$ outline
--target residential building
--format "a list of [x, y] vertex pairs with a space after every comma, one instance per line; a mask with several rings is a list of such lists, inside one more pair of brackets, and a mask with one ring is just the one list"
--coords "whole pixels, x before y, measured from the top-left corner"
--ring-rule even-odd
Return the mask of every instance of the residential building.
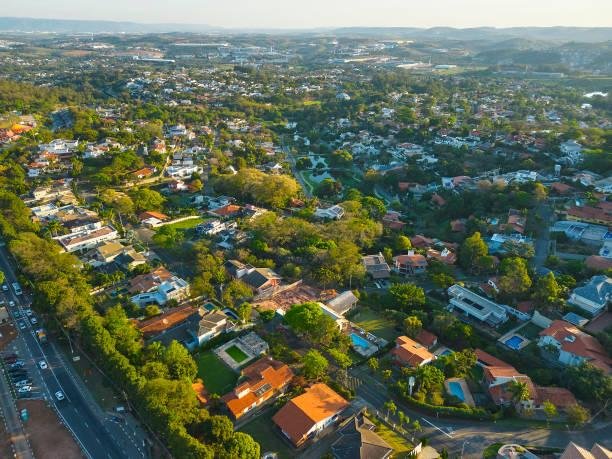
[[130, 286], [128, 290], [131, 294], [136, 294], [129, 299], [134, 303], [141, 307], [155, 303], [161, 306], [172, 300], [181, 301], [189, 297], [190, 293], [190, 287], [188, 282], [171, 273], [165, 267], [159, 267], [150, 273], [137, 276], [130, 281]]
[[198, 314], [198, 310], [190, 305], [184, 305], [169, 310], [164, 313], [136, 323], [136, 327], [142, 332], [143, 336], [146, 340], [166, 332], [186, 322], [192, 317]]
[[337, 315], [343, 316], [351, 310], [355, 308], [359, 300], [351, 290], [347, 290], [330, 300], [325, 303], [328, 308], [334, 311]]
[[612, 300], [612, 278], [603, 275], [593, 276], [587, 284], [581, 287], [574, 289], [569, 299], [569, 303], [582, 309], [593, 315], [596, 315], [606, 310], [608, 305]]
[[390, 268], [383, 255], [379, 252], [378, 254], [373, 255], [369, 255], [362, 257], [362, 262], [366, 270], [367, 274], [376, 280], [379, 279], [385, 279], [390, 277]]
[[316, 208], [315, 213], [314, 211], [314, 216], [321, 219], [340, 220], [344, 215], [345, 211], [342, 207], [338, 205], [333, 206], [328, 208]]
[[201, 308], [200, 313], [200, 320], [188, 331], [193, 338], [193, 343], [192, 348], [198, 347], [223, 333], [230, 331], [234, 328], [234, 324], [224, 312], [219, 310], [216, 310], [206, 314]]
[[399, 275], [410, 276], [417, 275], [425, 273], [428, 265], [426, 258], [422, 255], [414, 253], [415, 252], [410, 250], [408, 254], [400, 255], [393, 258], [394, 265], [394, 269]]
[[272, 417], [273, 421], [281, 430], [284, 435], [297, 447], [303, 445], [306, 441], [315, 437], [318, 433], [338, 420], [341, 413], [350, 405], [347, 401], [325, 384], [319, 383], [310, 387], [302, 394], [290, 400]]
[[239, 384], [235, 387], [233, 391], [223, 396], [222, 399], [225, 403], [228, 410], [234, 419], [238, 420], [244, 415], [276, 396], [285, 393], [294, 375], [292, 371], [285, 363], [274, 360], [270, 357], [265, 357], [248, 366], [241, 371], [241, 379]]
[[429, 363], [435, 359], [435, 356], [427, 350], [425, 346], [417, 342], [406, 336], [401, 336], [396, 339], [396, 347], [391, 352], [392, 355], [395, 361], [402, 365], [406, 365], [412, 367], [418, 367]]
[[127, 248], [120, 243], [116, 241], [110, 241], [102, 244], [94, 249], [93, 257], [98, 263], [105, 264], [110, 263], [116, 259]]
[[570, 442], [561, 455], [559, 459], [612, 459], [612, 452], [608, 449], [597, 443], [594, 444], [590, 451], [580, 446], [573, 442]]
[[118, 233], [112, 226], [107, 225], [95, 230], [78, 233], [73, 233], [56, 237], [54, 237], [67, 252], [73, 252], [91, 249], [102, 243], [113, 240], [118, 238]]
[[558, 353], [557, 360], [564, 365], [573, 366], [588, 362], [600, 368], [607, 374], [612, 373], [612, 361], [603, 347], [594, 337], [580, 330], [575, 326], [563, 320], [554, 320], [549, 327], [541, 331], [538, 346], [545, 348], [554, 347]]
[[432, 348], [437, 345], [438, 341], [438, 337], [434, 334], [428, 331], [429, 330], [422, 329], [417, 335], [415, 339], [416, 341], [426, 347], [428, 350]]
[[224, 264], [226, 268], [232, 277], [243, 281], [258, 293], [262, 293], [270, 289], [280, 285], [282, 278], [270, 268], [256, 268], [242, 263], [237, 260], [230, 260]]
[[121, 267], [128, 270], [131, 270], [138, 266], [145, 264], [147, 262], [147, 258], [142, 254], [138, 252], [134, 249], [130, 247], [125, 249], [120, 255], [115, 258], [115, 262]]
[[392, 455], [393, 451], [392, 447], [376, 433], [376, 425], [371, 422], [362, 411], [342, 423], [338, 431], [339, 438], [331, 445], [331, 453], [334, 459], [387, 459]]
[[569, 220], [578, 221], [609, 226], [612, 226], [612, 202], [607, 202], [603, 201], [591, 206], [574, 206], [567, 210], [567, 219]]
[[497, 326], [507, 321], [508, 317], [506, 309], [500, 305], [475, 293], [470, 290], [456, 284], [448, 288], [448, 293], [450, 298], [448, 310], [458, 310], [462, 313], [474, 319], [476, 319], [491, 326]]

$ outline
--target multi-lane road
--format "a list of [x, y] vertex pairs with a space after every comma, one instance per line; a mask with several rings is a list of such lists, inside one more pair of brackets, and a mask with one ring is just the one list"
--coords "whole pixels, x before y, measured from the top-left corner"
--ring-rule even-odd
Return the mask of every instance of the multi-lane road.
[[[44, 397], [54, 406], [59, 417], [71, 432], [86, 457], [93, 459], [131, 459], [146, 458], [146, 440], [143, 432], [125, 423], [120, 424], [116, 422], [117, 418], [104, 413], [92, 400], [87, 388], [69, 368], [61, 354], [51, 340], [44, 344], [39, 343], [35, 333], [34, 328], [23, 312], [30, 306], [30, 300], [27, 294], [16, 295], [13, 289], [4, 292], [7, 301], [14, 301], [16, 305], [8, 310], [13, 317], [17, 310], [24, 319], [19, 319], [27, 324], [25, 329], [20, 330], [21, 358], [35, 363], [45, 359], [48, 365], [48, 369], [38, 371]], [[10, 256], [5, 247], [0, 246], [0, 268], [5, 274], [6, 282], [9, 286], [17, 280]], [[60, 390], [65, 396], [65, 400], [57, 400], [55, 395]]]

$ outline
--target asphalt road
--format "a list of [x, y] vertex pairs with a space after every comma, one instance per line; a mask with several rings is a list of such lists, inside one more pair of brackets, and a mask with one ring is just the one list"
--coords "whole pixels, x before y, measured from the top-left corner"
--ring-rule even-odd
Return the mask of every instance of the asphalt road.
[[[87, 391], [87, 387], [78, 387], [72, 376], [67, 370], [58, 352], [51, 341], [41, 345], [35, 336], [34, 329], [28, 320], [22, 318], [27, 324], [27, 328], [20, 331], [30, 355], [23, 358], [31, 359], [35, 362], [46, 360], [49, 368], [40, 372], [44, 383], [47, 399], [53, 403], [60, 418], [72, 433], [87, 457], [94, 459], [106, 459], [139, 458], [144, 457], [142, 450], [142, 445], [135, 442], [119, 429], [115, 430], [111, 435], [108, 428], [94, 412], [94, 408], [85, 399], [81, 392]], [[16, 279], [15, 273], [9, 261], [5, 247], [0, 247], [0, 270], [4, 271], [6, 278], [6, 283], [10, 286]], [[9, 287], [9, 292], [5, 292], [9, 300], [13, 300], [24, 317], [23, 310], [29, 307], [28, 298], [24, 295], [15, 295], [13, 289]], [[54, 394], [58, 391], [62, 391], [66, 399], [58, 402]], [[15, 309], [11, 309], [10, 314], [14, 314]], [[127, 438], [120, 438], [123, 434]]]

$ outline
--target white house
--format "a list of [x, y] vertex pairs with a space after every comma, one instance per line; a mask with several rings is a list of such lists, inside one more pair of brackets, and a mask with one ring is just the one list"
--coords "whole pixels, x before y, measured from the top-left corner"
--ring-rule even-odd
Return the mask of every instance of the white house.
[[584, 286], [574, 289], [569, 299], [569, 303], [582, 309], [593, 315], [596, 315], [605, 310], [607, 306], [612, 300], [612, 279], [604, 275], [593, 276], [588, 283]]
[[496, 326], [507, 321], [508, 316], [505, 308], [498, 304], [475, 293], [457, 284], [449, 287], [448, 292], [450, 298], [448, 310], [458, 310], [466, 315], [488, 324], [492, 326]]
[[335, 205], [328, 208], [317, 208], [315, 211], [314, 216], [318, 218], [327, 219], [339, 220], [343, 217], [345, 212], [343, 208], [339, 205]]

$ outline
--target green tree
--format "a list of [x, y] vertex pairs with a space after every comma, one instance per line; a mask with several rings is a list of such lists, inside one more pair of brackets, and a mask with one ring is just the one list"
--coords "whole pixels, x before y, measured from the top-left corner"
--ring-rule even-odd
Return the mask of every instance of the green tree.
[[175, 340], [173, 340], [164, 352], [164, 361], [168, 368], [172, 378], [177, 379], [185, 379], [192, 381], [195, 377], [197, 373], [197, 366], [194, 360], [191, 356], [186, 348]]
[[324, 313], [318, 303], [313, 302], [310, 302], [299, 305], [294, 305], [287, 312], [284, 317], [284, 321], [297, 333], [302, 334], [310, 341], [316, 344], [328, 345], [334, 338], [338, 336], [339, 332], [335, 322], [331, 317]]
[[377, 371], [379, 368], [379, 362], [377, 358], [375, 357], [370, 357], [367, 362], [368, 366], [373, 373]]
[[226, 445], [222, 454], [221, 457], [229, 459], [255, 459], [260, 457], [260, 445], [249, 435], [242, 432], [235, 432], [230, 440]]
[[437, 368], [431, 365], [425, 365], [417, 368], [415, 375], [419, 391], [427, 394], [436, 391], [440, 391], [445, 378], [444, 373]]
[[409, 423], [410, 421], [409, 417], [402, 411], [398, 411], [397, 414], [398, 419], [400, 427], [401, 428], [403, 428], [404, 425]]
[[543, 403], [543, 410], [547, 420], [547, 423], [558, 415], [557, 407], [550, 401], [546, 399]]
[[384, 403], [384, 408], [387, 412], [387, 418], [388, 418], [390, 414], [395, 414], [397, 410], [397, 407], [395, 403], [391, 400], [388, 401]]
[[0, 271], [0, 284], [3, 284], [5, 281], [5, 275], [3, 271]]
[[326, 375], [329, 363], [325, 357], [319, 352], [317, 350], [311, 349], [302, 357], [303, 369], [303, 373], [306, 378], [311, 379], [319, 379]]
[[251, 316], [252, 309], [252, 305], [251, 304], [247, 302], [242, 302], [236, 309], [236, 311], [242, 323], [245, 323], [249, 321]]
[[508, 390], [511, 395], [512, 399], [516, 404], [520, 404], [521, 402], [529, 400], [531, 396], [529, 389], [526, 383], [522, 381], [518, 381], [514, 380], [508, 386]]
[[134, 205], [138, 211], [157, 211], [161, 210], [164, 204], [165, 199], [159, 192], [146, 188], [140, 188], [133, 192], [131, 196], [133, 201]]
[[423, 289], [413, 284], [405, 283], [407, 284], [392, 284], [388, 292], [392, 301], [397, 308], [405, 312], [422, 308], [425, 304], [425, 295]]
[[461, 247], [459, 253], [459, 259], [461, 263], [465, 268], [472, 269], [475, 267], [478, 259], [488, 255], [488, 248], [481, 236], [480, 232], [475, 232], [471, 237], [466, 238]]
[[409, 238], [403, 235], [398, 235], [395, 241], [395, 248], [397, 251], [404, 252], [409, 250], [413, 247]]
[[577, 426], [582, 426], [588, 422], [589, 418], [589, 414], [588, 410], [579, 404], [575, 404], [570, 406], [566, 409], [567, 419], [570, 424]]
[[552, 306], [559, 303], [562, 289], [557, 282], [553, 272], [549, 272], [545, 275], [540, 277], [537, 281], [533, 295], [535, 300], [536, 300], [545, 306]]
[[185, 238], [185, 233], [181, 230], [171, 225], [165, 225], [157, 230], [153, 237], [154, 242], [160, 246], [166, 248], [170, 248], [175, 247], [183, 242]]
[[404, 327], [408, 336], [415, 338], [422, 329], [423, 325], [419, 317], [413, 315], [405, 318], [404, 321]]
[[329, 348], [328, 352], [338, 366], [343, 370], [348, 368], [352, 364], [352, 360], [349, 355], [335, 348]]
[[597, 402], [601, 404], [612, 398], [612, 378], [605, 374], [603, 370], [587, 362], [577, 366], [570, 366], [565, 369], [562, 376], [567, 386], [579, 399]]
[[519, 295], [528, 291], [532, 284], [531, 278], [530, 278], [526, 261], [522, 258], [515, 257], [504, 259], [500, 266], [501, 275], [499, 279], [499, 287], [502, 292], [507, 295]]

